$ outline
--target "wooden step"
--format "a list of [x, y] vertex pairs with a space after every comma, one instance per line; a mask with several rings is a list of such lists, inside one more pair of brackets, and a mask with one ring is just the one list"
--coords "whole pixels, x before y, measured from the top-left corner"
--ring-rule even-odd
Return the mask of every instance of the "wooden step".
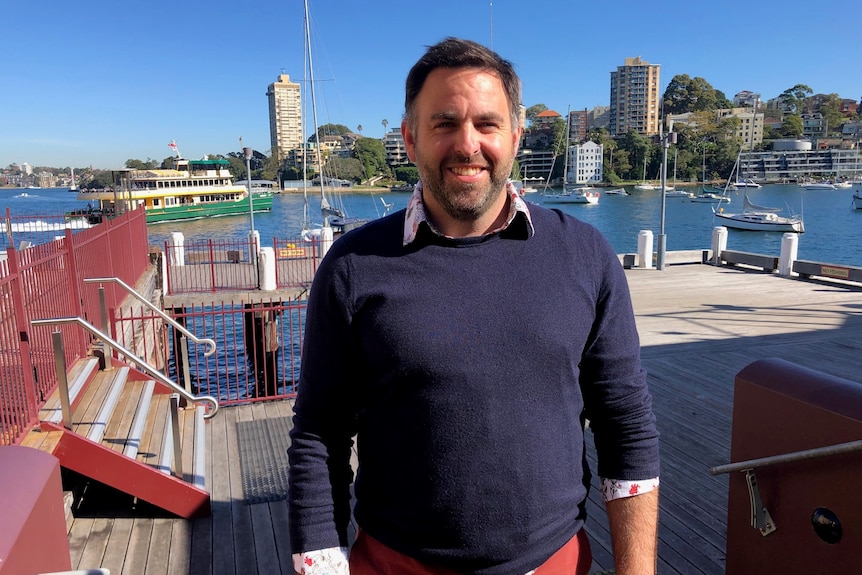
[[[98, 358], [89, 357], [76, 362], [69, 371], [67, 378], [71, 405], [76, 405], [78, 397], [81, 395], [87, 384], [98, 370], [99, 364]], [[61, 404], [58, 392], [55, 392], [48, 400], [40, 411], [40, 421], [46, 421], [58, 425], [62, 422], [62, 413]]]
[[97, 371], [98, 360], [83, 362], [70, 377], [75, 394], [71, 430], [63, 429], [58, 398], [51, 398], [57, 407], [47, 407], [41, 430], [37, 429], [25, 438], [25, 445], [46, 451], [58, 457], [64, 466], [182, 516], [188, 517], [209, 513], [209, 497], [205, 490], [206, 432], [205, 407], [192, 405], [178, 410], [183, 475], [175, 478], [171, 473], [174, 446], [167, 388], [129, 366], [120, 366], [110, 371]]

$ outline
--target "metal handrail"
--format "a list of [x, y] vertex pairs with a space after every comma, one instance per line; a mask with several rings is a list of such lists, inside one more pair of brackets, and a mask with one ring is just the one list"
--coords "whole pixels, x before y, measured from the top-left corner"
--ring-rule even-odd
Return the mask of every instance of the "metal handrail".
[[710, 469], [711, 475], [716, 475], [738, 471], [746, 471], [761, 467], [812, 459], [822, 457], [858, 451], [862, 450], [862, 440], [857, 440], [823, 447], [749, 460], [717, 466]]
[[193, 341], [198, 344], [206, 344], [210, 347], [204, 354], [205, 358], [211, 356], [216, 350], [216, 344], [214, 340], [209, 338], [199, 338], [189, 331], [179, 323], [150, 302], [135, 290], [119, 278], [115, 277], [107, 277], [103, 278], [87, 278], [83, 280], [86, 283], [101, 283], [112, 282], [118, 284], [139, 301]]
[[192, 403], [205, 402], [211, 404], [211, 409], [204, 417], [208, 419], [213, 417], [219, 408], [218, 401], [215, 397], [209, 395], [195, 396], [185, 389], [165, 376], [157, 369], [135, 354], [126, 349], [118, 342], [85, 320], [79, 317], [63, 317], [65, 318], [41, 319], [30, 320], [32, 325], [44, 325], [77, 324], [85, 329], [98, 338], [101, 339], [133, 361], [146, 373]]

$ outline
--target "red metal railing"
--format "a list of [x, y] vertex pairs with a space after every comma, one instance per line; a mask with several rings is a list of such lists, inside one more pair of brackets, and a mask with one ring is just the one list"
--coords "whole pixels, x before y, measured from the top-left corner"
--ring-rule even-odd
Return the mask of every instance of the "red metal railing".
[[[178, 322], [197, 335], [215, 340], [217, 353], [204, 357], [205, 348], [189, 349], [189, 378], [193, 393], [212, 395], [218, 398], [221, 406], [267, 399], [294, 397], [299, 374], [306, 305], [304, 301], [270, 299], [266, 301], [252, 304], [233, 301], [215, 301], [196, 307], [167, 310]], [[165, 330], [166, 348], [171, 350], [167, 370], [168, 376], [182, 385], [185, 379], [184, 366], [176, 362], [174, 358], [180, 358], [180, 334], [171, 328]]]
[[216, 241], [209, 240], [185, 242], [181, 245], [175, 245], [166, 241], [164, 245], [164, 255], [166, 263], [168, 295], [186, 293], [215, 292], [219, 290], [250, 290], [258, 288], [257, 247], [253, 241]]
[[[145, 214], [142, 208], [73, 234], [69, 229], [62, 238], [19, 251], [10, 246], [7, 260], [0, 265], [0, 445], [15, 444], [37, 420], [39, 408], [57, 385], [50, 330], [42, 328], [31, 329], [30, 320], [57, 317], [79, 316], [102, 328], [98, 284], [82, 282], [86, 277], [117, 277], [135, 286], [149, 265]], [[274, 299], [254, 304], [231, 301], [173, 310], [174, 317], [188, 326], [196, 334], [216, 339], [218, 352], [212, 357], [204, 357], [204, 349], [190, 345], [189, 380], [193, 393], [214, 395], [227, 404], [294, 396], [299, 373], [306, 308], [304, 301]], [[103, 286], [111, 335], [138, 356], [167, 371], [170, 377], [182, 385], [186, 379], [185, 366], [177, 363], [179, 339], [174, 330], [147, 312], [121, 308], [126, 294], [111, 282]], [[251, 255], [257, 253], [256, 246], [243, 242], [207, 242], [189, 245], [192, 259], [203, 263], [190, 266], [205, 270], [207, 290], [220, 289], [222, 281], [227, 276], [231, 288], [256, 289], [258, 276]], [[308, 286], [320, 262], [318, 243], [275, 239], [274, 244], [279, 286]], [[89, 335], [72, 325], [58, 328], [63, 330], [67, 365], [86, 354], [92, 342]], [[248, 270], [232, 276], [216, 265]], [[165, 257], [170, 258], [172, 246], [166, 246]]]
[[310, 286], [321, 260], [320, 253], [320, 241], [317, 237], [307, 240], [300, 238], [281, 240], [273, 237], [273, 243], [276, 265], [276, 284], [278, 288], [297, 288]]
[[[119, 216], [99, 226], [73, 233], [66, 228], [64, 237], [18, 251], [13, 246], [7, 249], [7, 261], [0, 269], [0, 346], [0, 445], [16, 443], [36, 421], [38, 409], [57, 384], [50, 333], [47, 329], [31, 329], [30, 320], [79, 315], [100, 326], [98, 292], [95, 286], [86, 287], [82, 280], [88, 276], [105, 276], [108, 272], [133, 286], [143, 274], [148, 264], [145, 212], [141, 209]], [[86, 354], [91, 339], [75, 326], [60, 327], [64, 337], [67, 365]], [[118, 308], [123, 295], [112, 288], [106, 291], [107, 307]], [[7, 222], [12, 219], [7, 210]]]
[[[168, 241], [164, 242], [164, 255], [166, 263], [167, 295], [175, 295], [185, 293], [212, 293], [222, 290], [256, 290], [259, 286], [259, 271], [257, 267], [257, 246], [247, 241], [221, 241], [205, 240], [175, 245]], [[279, 289], [304, 288], [309, 287], [321, 260], [320, 240], [297, 238], [288, 239], [272, 238], [276, 269], [276, 284]]]

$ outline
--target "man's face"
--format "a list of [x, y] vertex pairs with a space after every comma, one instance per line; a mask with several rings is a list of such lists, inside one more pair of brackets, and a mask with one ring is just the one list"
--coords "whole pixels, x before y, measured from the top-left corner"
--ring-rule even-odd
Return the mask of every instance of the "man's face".
[[520, 135], [520, 127], [512, 125], [506, 93], [497, 75], [475, 68], [438, 68], [430, 73], [415, 101], [415, 127], [411, 130], [409, 124], [401, 124], [408, 155], [416, 164], [424, 185], [426, 207], [438, 217], [447, 217], [460, 222], [474, 221], [502, 205], [506, 181], [511, 171]]

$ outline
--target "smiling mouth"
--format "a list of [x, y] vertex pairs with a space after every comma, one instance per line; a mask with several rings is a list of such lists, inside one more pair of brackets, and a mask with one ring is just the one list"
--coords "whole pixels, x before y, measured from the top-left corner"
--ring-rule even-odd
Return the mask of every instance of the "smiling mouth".
[[477, 167], [463, 166], [454, 166], [449, 169], [455, 174], [461, 176], [475, 176], [482, 172], [482, 168]]

